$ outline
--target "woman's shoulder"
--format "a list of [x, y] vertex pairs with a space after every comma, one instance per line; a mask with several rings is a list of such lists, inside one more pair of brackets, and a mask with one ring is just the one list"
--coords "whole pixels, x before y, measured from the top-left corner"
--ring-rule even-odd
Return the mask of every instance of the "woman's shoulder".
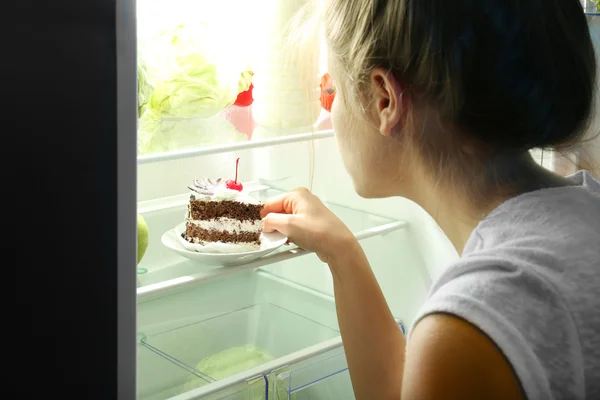
[[[460, 258], [443, 273], [432, 287], [429, 297], [418, 313], [416, 322], [428, 315], [442, 313], [457, 316], [472, 324], [485, 334], [501, 349], [519, 377], [529, 398], [584, 398], [584, 393], [599, 391], [600, 387], [584, 382], [600, 382], [600, 358], [589, 357], [585, 363], [581, 354], [594, 352], [594, 338], [600, 335], [600, 317], [591, 317], [600, 306], [600, 298], [596, 295], [600, 290], [600, 246], [582, 246], [578, 248], [558, 247], [560, 236], [555, 234], [539, 235], [530, 232], [519, 236], [514, 235], [501, 242], [496, 238], [498, 245], [483, 246]], [[568, 236], [568, 232], [563, 232], [563, 238]]]
[[463, 253], [463, 257], [469, 257], [478, 252], [484, 251], [488, 253], [500, 252], [504, 255], [532, 252], [536, 254], [544, 253], [546, 255], [553, 253], [561, 260], [569, 256], [576, 256], [580, 250], [592, 246], [596, 247], [596, 251], [600, 253], [600, 183], [585, 171], [580, 171], [567, 178], [574, 184], [566, 186], [542, 189], [520, 195], [506, 201], [500, 205], [478, 224], [467, 242]]
[[[581, 296], [600, 292], [600, 183], [584, 170], [569, 177], [574, 185], [542, 190], [522, 195], [506, 203], [479, 224], [471, 234], [461, 258], [442, 275], [440, 282], [451, 280], [462, 274], [481, 274], [498, 279], [521, 290], [516, 296], [520, 294], [531, 297], [531, 292], [544, 293], [545, 298], [559, 298], [567, 308], [580, 303]], [[600, 298], [596, 304], [600, 308]]]

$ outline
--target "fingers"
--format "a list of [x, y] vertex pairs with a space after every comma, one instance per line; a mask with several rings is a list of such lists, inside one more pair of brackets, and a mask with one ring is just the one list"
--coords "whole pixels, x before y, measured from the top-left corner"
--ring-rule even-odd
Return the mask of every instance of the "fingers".
[[294, 215], [277, 213], [269, 213], [263, 220], [263, 231], [267, 233], [277, 231], [288, 237], [292, 234], [291, 233], [292, 221], [295, 216]]
[[291, 191], [294, 193], [303, 194], [309, 194], [311, 193], [309, 189], [305, 187], [299, 187]]
[[262, 210], [261, 211], [261, 217], [263, 218], [270, 213], [278, 213], [293, 214], [298, 200], [311, 192], [305, 188], [298, 188], [288, 192], [284, 193], [266, 201]]
[[264, 218], [267, 214], [272, 213], [284, 213], [286, 212], [284, 208], [285, 198], [290, 195], [286, 192], [268, 200], [264, 202], [264, 206], [261, 212], [261, 217]]

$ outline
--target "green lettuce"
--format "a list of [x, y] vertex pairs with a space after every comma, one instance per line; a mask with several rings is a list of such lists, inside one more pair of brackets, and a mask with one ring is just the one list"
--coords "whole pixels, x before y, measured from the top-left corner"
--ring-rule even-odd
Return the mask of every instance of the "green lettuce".
[[164, 115], [187, 118], [194, 117], [202, 117], [206, 118], [215, 115], [225, 108], [233, 104], [239, 93], [248, 89], [252, 74], [248, 71], [236, 70], [230, 66], [222, 65], [217, 66], [217, 59], [209, 50], [209, 46], [203, 42], [209, 33], [198, 29], [198, 27], [187, 27], [180, 25], [171, 30], [162, 32], [147, 43], [145, 53], [150, 62], [156, 65], [157, 75], [153, 82], [155, 87], [149, 100], [148, 107], [160, 115]]
[[138, 117], [142, 115], [146, 108], [147, 103], [150, 101], [150, 98], [154, 90], [154, 86], [151, 82], [150, 73], [149, 75], [148, 67], [144, 60], [138, 56], [137, 65], [137, 78], [138, 100]]
[[238, 94], [237, 87], [222, 85], [218, 78], [217, 67], [201, 54], [188, 54], [175, 57], [175, 67], [167, 77], [158, 81], [149, 103], [149, 108], [161, 115], [165, 115], [188, 118], [193, 117], [211, 117], [227, 107], [233, 104]]
[[172, 29], [163, 31], [150, 38], [139, 40], [138, 68], [138, 154], [145, 154], [233, 141], [247, 140], [247, 136], [236, 131], [232, 124], [220, 115], [221, 111], [234, 103], [238, 95], [249, 88], [253, 76], [250, 71], [235, 67], [221, 61], [210, 51], [209, 33], [200, 23], [197, 27], [180, 25]]

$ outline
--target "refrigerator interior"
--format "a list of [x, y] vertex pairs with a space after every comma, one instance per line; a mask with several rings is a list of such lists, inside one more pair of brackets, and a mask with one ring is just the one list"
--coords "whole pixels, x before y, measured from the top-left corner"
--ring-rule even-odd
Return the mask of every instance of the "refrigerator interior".
[[138, 394], [139, 398], [208, 399], [352, 399], [353, 395], [335, 313], [332, 282], [328, 268], [314, 255], [288, 245], [248, 265], [225, 267], [202, 265], [177, 255], [161, 244], [161, 236], [183, 220], [188, 197], [187, 187], [193, 180], [208, 177], [232, 177], [236, 159], [240, 158], [239, 179], [254, 197], [263, 200], [298, 186], [310, 187], [350, 228], [363, 245], [394, 315], [404, 326], [408, 326], [426, 296], [430, 283], [455, 253], [433, 220], [412, 202], [402, 199], [365, 200], [356, 195], [339, 156], [332, 129], [326, 128], [297, 134], [284, 131], [272, 136], [232, 141], [150, 154], [138, 156], [138, 210], [148, 225], [149, 243], [144, 257], [138, 266]]
[[[187, 46], [190, 32], [188, 26], [210, 19], [212, 48], [218, 56], [233, 54], [230, 64], [241, 68], [246, 61], [254, 70], [254, 103], [248, 107], [231, 106], [209, 118], [163, 117], [157, 123], [149, 109], [156, 104], [165, 104], [163, 91], [174, 87], [161, 73], [150, 83], [152, 65], [138, 74], [140, 108], [138, 126], [138, 213], [144, 217], [149, 231], [149, 245], [138, 267], [138, 398], [143, 399], [352, 399], [353, 395], [335, 312], [332, 281], [328, 268], [315, 255], [288, 245], [248, 265], [225, 267], [202, 265], [175, 254], [161, 243], [162, 234], [183, 221], [188, 196], [187, 184], [206, 177], [233, 177], [236, 159], [240, 159], [238, 178], [261, 201], [297, 186], [310, 187], [350, 228], [363, 245], [393, 313], [402, 327], [409, 326], [425, 296], [432, 281], [457, 254], [432, 218], [413, 202], [401, 198], [366, 200], [356, 195], [338, 152], [328, 113], [322, 110], [316, 117], [311, 106], [305, 108], [299, 87], [306, 82], [294, 78], [294, 68], [273, 56], [283, 15], [297, 9], [304, 1], [263, 0], [254, 2], [231, 0], [221, 2], [138, 0], [138, 66], [152, 62], [177, 75], [157, 49], [166, 49], [165, 59]], [[292, 130], [288, 124], [298, 123], [297, 113], [314, 122], [313, 127]], [[323, 56], [317, 65], [319, 74], [327, 71]], [[256, 126], [249, 116], [271, 127]], [[267, 28], [257, 26], [256, 21], [265, 19]], [[271, 89], [283, 85], [287, 87], [278, 92]], [[271, 62], [252, 63], [257, 59]]]
[[[344, 169], [331, 127], [325, 123], [311, 131], [272, 133], [268, 135], [222, 137], [200, 135], [196, 146], [169, 143], [167, 151], [139, 155], [138, 160], [138, 211], [146, 220], [149, 231], [149, 246], [138, 268], [138, 398], [151, 400], [171, 399], [353, 399], [352, 391], [335, 312], [332, 281], [328, 268], [314, 255], [288, 245], [248, 265], [225, 267], [202, 265], [175, 254], [161, 243], [162, 234], [183, 221], [188, 196], [186, 187], [195, 179], [207, 177], [232, 177], [235, 171], [235, 159], [240, 159], [239, 180], [260, 200], [300, 186], [308, 187], [347, 224], [363, 246], [394, 316], [408, 328], [432, 283], [458, 255], [432, 218], [413, 202], [403, 198], [363, 199], [354, 192], [352, 182]], [[231, 35], [217, 40], [222, 48], [239, 50], [241, 57], [251, 59], [253, 48], [250, 44], [259, 10], [277, 10], [284, 0], [254, 1], [228, 0], [212, 6], [206, 1], [138, 0], [138, 31], [145, 32], [156, 24], [163, 27], [194, 19], [195, 15], [212, 16], [221, 13], [228, 18], [223, 30], [234, 25]], [[542, 161], [553, 168], [555, 157], [551, 155]], [[321, 111], [320, 120], [327, 119], [327, 113]], [[232, 108], [244, 117], [245, 110]]]

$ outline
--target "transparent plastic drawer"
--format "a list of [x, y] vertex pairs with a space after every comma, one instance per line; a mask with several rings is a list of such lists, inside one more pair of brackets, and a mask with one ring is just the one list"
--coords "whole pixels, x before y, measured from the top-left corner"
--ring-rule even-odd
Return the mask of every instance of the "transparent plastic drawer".
[[[279, 400], [336, 400], [340, 399], [349, 400], [355, 399], [351, 383], [348, 366], [343, 347], [339, 347], [310, 358], [297, 362], [271, 372], [268, 377], [270, 388], [270, 399]], [[407, 333], [401, 321], [395, 320], [404, 335]]]
[[268, 398], [278, 400], [307, 400], [311, 399], [328, 400], [336, 400], [340, 399], [349, 400], [354, 399], [346, 358], [342, 347], [274, 371], [269, 376], [272, 395]]
[[201, 318], [197, 321], [148, 336], [141, 340], [144, 344], [158, 352], [163, 353], [189, 368], [198, 375], [210, 381], [220, 380], [333, 338], [339, 336], [339, 331], [330, 328], [301, 315], [269, 302], [262, 302], [227, 313], [207, 318]]
[[205, 395], [200, 398], [203, 400], [263, 400], [272, 399], [267, 395], [268, 385], [267, 376], [261, 375], [257, 377], [252, 378], [245, 382], [229, 386], [215, 393]]
[[140, 400], [163, 400], [202, 386], [206, 385], [210, 382], [204, 379], [180, 366], [141, 344], [137, 344], [137, 398]]

